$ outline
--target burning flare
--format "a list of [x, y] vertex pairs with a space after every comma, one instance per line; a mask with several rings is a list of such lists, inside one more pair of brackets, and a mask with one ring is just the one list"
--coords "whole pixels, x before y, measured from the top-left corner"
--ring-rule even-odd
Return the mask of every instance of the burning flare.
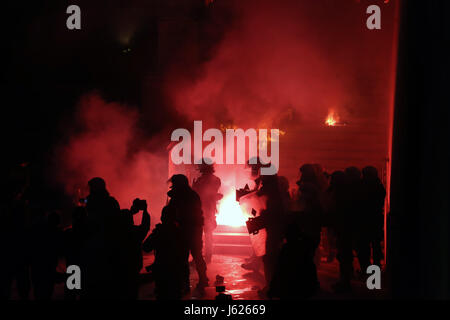
[[331, 109], [325, 121], [325, 124], [329, 126], [336, 126], [339, 120], [339, 118], [337, 114], [332, 110]]
[[222, 198], [219, 204], [218, 214], [216, 218], [217, 225], [224, 225], [237, 227], [246, 225], [246, 221], [247, 219], [241, 207], [235, 198], [235, 191], [233, 188], [227, 195]]

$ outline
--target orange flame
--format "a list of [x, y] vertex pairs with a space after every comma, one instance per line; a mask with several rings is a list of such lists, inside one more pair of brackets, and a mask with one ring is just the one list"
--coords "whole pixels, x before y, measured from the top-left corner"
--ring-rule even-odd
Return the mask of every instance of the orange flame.
[[331, 110], [328, 115], [325, 121], [325, 124], [329, 126], [336, 126], [339, 120], [339, 118], [336, 113], [332, 110]]

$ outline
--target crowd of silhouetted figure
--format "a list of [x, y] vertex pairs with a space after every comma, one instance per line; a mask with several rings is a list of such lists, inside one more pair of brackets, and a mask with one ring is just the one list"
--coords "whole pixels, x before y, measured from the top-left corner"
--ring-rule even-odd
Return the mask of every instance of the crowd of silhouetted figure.
[[277, 259], [272, 264], [275, 269], [274, 274], [268, 279], [267, 296], [282, 298], [304, 298], [314, 296], [319, 288], [316, 266], [319, 262], [318, 250], [321, 240], [328, 251], [328, 262], [332, 261], [334, 252], [339, 263], [339, 280], [331, 286], [335, 293], [346, 293], [352, 290], [351, 281], [354, 276], [354, 251], [360, 266], [359, 278], [365, 278], [367, 267], [372, 264], [380, 266], [383, 256], [381, 245], [384, 233], [384, 217], [383, 213], [386, 191], [378, 175], [377, 169], [369, 166], [362, 169], [362, 173], [357, 167], [350, 167], [342, 171], [336, 171], [329, 175], [318, 164], [305, 164], [300, 169], [301, 177], [297, 183], [298, 187], [298, 192], [286, 214], [282, 223], [283, 231], [277, 239]]
[[[157, 299], [181, 299], [191, 292], [189, 258], [191, 254], [198, 274], [198, 282], [194, 290], [204, 297], [206, 288], [210, 285], [206, 270], [213, 254], [212, 235], [216, 225], [216, 206], [222, 196], [219, 192], [222, 183], [214, 173], [214, 166], [204, 164], [199, 166], [200, 177], [194, 180], [191, 186], [187, 177], [181, 174], [173, 175], [169, 180], [171, 184], [166, 204], [162, 210], [160, 221], [150, 232], [150, 219], [146, 200], [135, 199], [129, 209], [123, 209], [107, 190], [105, 181], [99, 176], [88, 181], [89, 193], [72, 212], [71, 227], [62, 229], [59, 211], [47, 211], [30, 201], [29, 180], [20, 174], [8, 182], [1, 208], [1, 246], [2, 258], [0, 280], [2, 299], [11, 299], [13, 282], [19, 299], [29, 299], [44, 300], [52, 298], [56, 283], [66, 283], [68, 276], [60, 264], [80, 266], [81, 274], [81, 286], [77, 290], [65, 287], [64, 298], [69, 300], [88, 299], [137, 299], [140, 285], [140, 274], [143, 268], [143, 252], [154, 252], [154, 263], [146, 268], [154, 282], [154, 294]], [[320, 260], [319, 245], [327, 250], [328, 263], [337, 258], [339, 266], [339, 278], [332, 288], [336, 294], [352, 291], [351, 281], [355, 277], [354, 258], [359, 262], [361, 277], [370, 264], [381, 265], [383, 254], [382, 248], [384, 220], [383, 212], [386, 192], [375, 167], [360, 169], [353, 167], [327, 174], [318, 163], [301, 165], [297, 192], [290, 191], [288, 179], [277, 175], [260, 175], [261, 165], [250, 165], [254, 184], [253, 189], [247, 191], [265, 199], [265, 208], [251, 219], [258, 229], [265, 229], [265, 249], [263, 255], [249, 257], [242, 267], [254, 271], [262, 270], [266, 284], [259, 292], [260, 298], [281, 299], [301, 299], [313, 297], [320, 287], [317, 266]], [[134, 220], [137, 212], [142, 212], [142, 218], [137, 225]]]

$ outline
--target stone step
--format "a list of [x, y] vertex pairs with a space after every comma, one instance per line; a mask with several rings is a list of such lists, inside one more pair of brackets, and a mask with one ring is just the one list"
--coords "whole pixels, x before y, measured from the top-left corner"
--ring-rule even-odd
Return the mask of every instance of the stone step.
[[247, 245], [251, 245], [249, 234], [241, 233], [220, 233], [214, 232], [213, 235], [213, 241], [214, 243], [223, 244], [234, 244]]
[[245, 255], [247, 256], [252, 254], [253, 250], [251, 243], [250, 237], [247, 230], [246, 226], [234, 227], [232, 226], [218, 225], [213, 234], [213, 249], [214, 253], [219, 254], [226, 254]]
[[233, 227], [235, 226], [218, 225], [216, 229], [213, 231], [216, 233], [244, 233], [248, 234], [247, 227], [245, 226]]
[[213, 253], [216, 254], [229, 254], [238, 255], [249, 256], [253, 253], [253, 249], [250, 245], [230, 244], [219, 244], [215, 243], [213, 247]]

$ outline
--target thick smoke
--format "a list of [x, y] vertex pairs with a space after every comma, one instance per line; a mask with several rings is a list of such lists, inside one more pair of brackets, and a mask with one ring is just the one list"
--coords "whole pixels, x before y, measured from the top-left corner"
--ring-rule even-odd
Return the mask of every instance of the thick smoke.
[[[167, 189], [167, 157], [166, 153], [151, 152], [150, 146], [155, 143], [156, 137], [145, 142], [138, 136], [138, 111], [128, 106], [105, 102], [100, 95], [93, 93], [85, 95], [81, 98], [74, 121], [77, 126], [77, 132], [72, 133], [68, 141], [60, 147], [59, 154], [61, 166], [59, 170], [59, 180], [65, 185], [67, 193], [74, 196], [74, 201], [78, 201], [77, 197], [86, 195], [86, 186], [89, 179], [98, 176], [105, 179], [109, 191], [118, 200], [122, 207], [129, 207], [133, 199], [137, 197], [147, 199], [154, 217], [159, 217], [159, 212], [164, 203]], [[138, 140], [140, 145], [135, 146]]]
[[[340, 0], [304, 1], [291, 0], [277, 1], [258, 0], [234, 1], [216, 0], [211, 5], [212, 12], [228, 8], [233, 19], [214, 21], [214, 16], [206, 23], [197, 25], [200, 34], [208, 35], [208, 29], [220, 28], [219, 39], [191, 38], [196, 22], [191, 20], [187, 29], [178, 26], [177, 30], [190, 29], [189, 41], [181, 41], [175, 53], [172, 46], [158, 49], [159, 60], [165, 62], [159, 66], [166, 101], [163, 110], [148, 97], [149, 104], [140, 106], [144, 112], [115, 103], [106, 102], [97, 94], [88, 94], [81, 99], [76, 120], [81, 127], [62, 147], [60, 179], [72, 195], [74, 186], [84, 186], [92, 176], [103, 176], [111, 192], [126, 208], [134, 197], [149, 198], [159, 212], [166, 198], [168, 171], [168, 155], [166, 147], [170, 142], [170, 131], [180, 127], [180, 120], [192, 130], [193, 120], [202, 120], [206, 129], [211, 127], [278, 128], [287, 133], [279, 140], [308, 141], [300, 151], [290, 146], [281, 150], [280, 167], [292, 182], [302, 161], [316, 161], [316, 154], [307, 157], [307, 146], [313, 148], [323, 142], [324, 137], [335, 138], [329, 131], [320, 131], [328, 112], [333, 109], [342, 121], [359, 125], [375, 122], [378, 126], [368, 141], [365, 137], [353, 142], [350, 147], [369, 146], [374, 142], [381, 145], [382, 154], [375, 155], [382, 160], [385, 156], [383, 147], [387, 144], [388, 118], [392, 88], [392, 55], [394, 12], [393, 4], [376, 3], [382, 7], [382, 30], [370, 31], [366, 28], [366, 7], [374, 1], [344, 1]], [[143, 139], [136, 127], [155, 112], [175, 116], [160, 117], [164, 123], [157, 123], [158, 127], [167, 129]], [[169, 20], [163, 29], [158, 26], [158, 41], [162, 44], [167, 43], [173, 35], [163, 31], [171, 29]], [[306, 124], [320, 129], [297, 138], [288, 136]], [[130, 32], [140, 26], [134, 25], [119, 32], [119, 40], [127, 44]], [[325, 158], [349, 157], [342, 149], [339, 154], [323, 154]], [[204, 42], [214, 43], [207, 53], [201, 52]], [[363, 160], [372, 157], [363, 154]], [[150, 124], [155, 119], [147, 119]]]
[[[233, 22], [228, 25], [223, 39], [214, 49], [214, 56], [198, 67], [191, 78], [180, 80], [176, 71], [167, 86], [178, 112], [193, 120], [203, 120], [204, 127], [277, 128], [282, 130], [280, 141], [280, 174], [287, 176], [293, 187], [301, 164], [307, 162], [317, 162], [331, 171], [353, 165], [360, 166], [373, 165], [384, 171], [389, 141], [389, 115], [392, 107], [393, 75], [395, 64], [393, 53], [395, 16], [395, 3], [374, 2], [381, 7], [382, 30], [368, 30], [366, 26], [367, 13], [365, 9], [375, 1], [345, 1], [339, 0], [305, 1], [288, 0], [282, 1], [242, 1], [230, 1], [234, 15]], [[348, 126], [334, 130], [326, 127], [324, 123], [327, 115], [332, 112]]]
[[201, 67], [201, 75], [187, 85], [169, 89], [174, 93], [178, 110], [191, 118], [208, 121], [213, 125], [230, 123], [242, 127], [289, 126], [289, 122], [310, 121], [323, 121], [330, 109], [334, 109], [345, 117], [372, 117], [380, 114], [380, 103], [386, 103], [388, 92], [392, 37], [392, 6], [383, 9], [383, 29], [375, 32], [367, 30], [365, 23], [367, 16], [364, 11], [369, 3], [357, 3], [350, 1], [240, 1], [234, 2], [235, 21], [215, 51], [216, 55]]

